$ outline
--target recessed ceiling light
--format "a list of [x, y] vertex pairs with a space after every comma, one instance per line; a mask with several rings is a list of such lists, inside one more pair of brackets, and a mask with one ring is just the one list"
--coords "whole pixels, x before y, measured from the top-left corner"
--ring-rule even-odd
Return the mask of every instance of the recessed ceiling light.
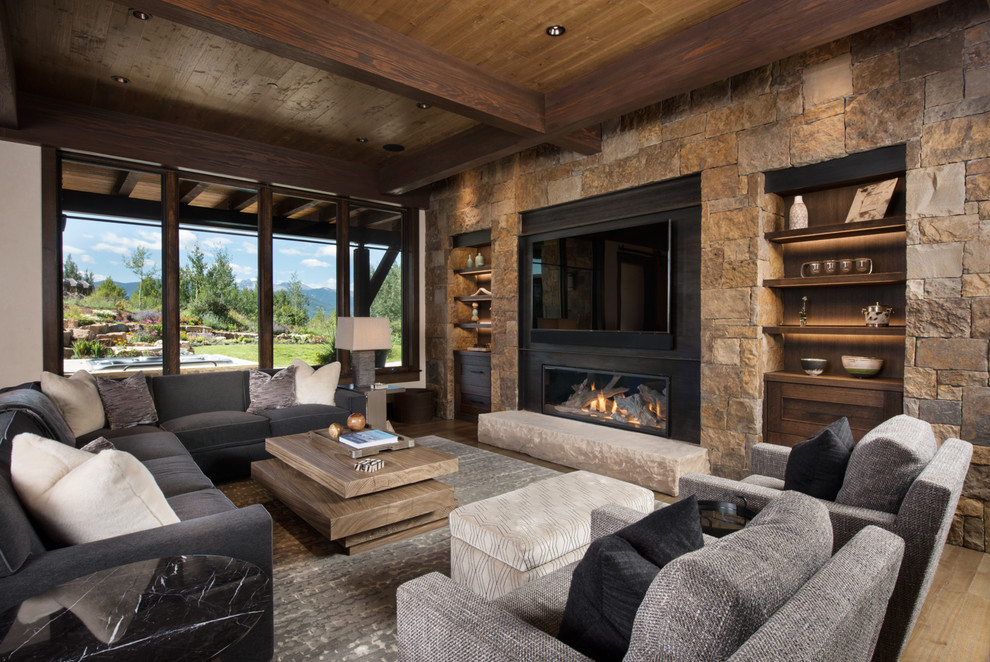
[[359, 137], [355, 140], [359, 143], [366, 143], [368, 142], [368, 138], [364, 137]]
[[400, 144], [386, 144], [382, 146], [384, 150], [392, 152], [401, 152], [406, 148]]
[[121, 84], [127, 84], [131, 81], [129, 79], [123, 76], [119, 75], [112, 75], [111, 78], [114, 82]]
[[430, 104], [426, 102], [419, 102], [416, 104], [418, 108], [423, 110], [431, 108], [431, 104]]
[[130, 9], [131, 15], [139, 20], [146, 21], [150, 20], [153, 16], [151, 14], [137, 9]]
[[546, 34], [552, 37], [557, 37], [563, 35], [567, 29], [564, 26], [557, 24], [550, 26], [546, 28]]

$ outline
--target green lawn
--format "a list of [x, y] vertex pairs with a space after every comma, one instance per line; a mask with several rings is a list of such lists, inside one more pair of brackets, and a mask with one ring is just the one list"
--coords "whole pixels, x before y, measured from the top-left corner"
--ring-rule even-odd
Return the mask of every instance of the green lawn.
[[[299, 358], [311, 365], [317, 365], [317, 355], [324, 350], [326, 346], [322, 344], [285, 344], [275, 343], [274, 348], [274, 367], [281, 367], [288, 366], [294, 358]], [[256, 362], [258, 358], [258, 344], [237, 344], [235, 345], [222, 345], [200, 346], [194, 348], [194, 354], [214, 354]]]

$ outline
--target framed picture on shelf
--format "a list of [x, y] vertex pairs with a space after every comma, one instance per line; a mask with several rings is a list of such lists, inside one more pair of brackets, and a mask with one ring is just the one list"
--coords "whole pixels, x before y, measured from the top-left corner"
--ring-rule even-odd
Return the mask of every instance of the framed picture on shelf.
[[898, 179], [894, 178], [868, 185], [858, 189], [845, 221], [847, 223], [882, 219], [885, 215]]

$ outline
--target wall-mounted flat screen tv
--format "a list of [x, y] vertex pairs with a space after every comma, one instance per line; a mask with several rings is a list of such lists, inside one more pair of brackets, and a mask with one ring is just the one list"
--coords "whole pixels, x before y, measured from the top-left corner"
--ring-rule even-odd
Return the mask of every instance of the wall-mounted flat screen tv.
[[532, 324], [534, 329], [667, 334], [671, 332], [671, 221], [657, 215], [634, 226], [572, 230], [567, 234], [555, 233], [551, 236], [531, 236]]

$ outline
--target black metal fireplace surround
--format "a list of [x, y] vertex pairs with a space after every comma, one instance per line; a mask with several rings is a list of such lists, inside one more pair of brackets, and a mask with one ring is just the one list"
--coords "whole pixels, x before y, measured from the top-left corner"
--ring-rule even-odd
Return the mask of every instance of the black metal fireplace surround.
[[[523, 409], [596, 423], [603, 423], [695, 443], [700, 443], [700, 176], [693, 175], [523, 213], [519, 245], [519, 406]], [[555, 400], [560, 387], [571, 391], [592, 373], [603, 378], [594, 378], [596, 390], [607, 387], [613, 376], [620, 376], [613, 390], [632, 380], [621, 399], [640, 394], [639, 383], [646, 383], [649, 391], [663, 391], [664, 409], [662, 423], [646, 425], [620, 421], [630, 415], [611, 411], [604, 415], [568, 411], [569, 405], [544, 406], [547, 388]], [[630, 295], [612, 256], [623, 252], [636, 255], [632, 271], [635, 293]], [[578, 372], [567, 376], [563, 388], [549, 383], [564, 374], [562, 368]], [[642, 305], [644, 313], [629, 315], [629, 308]], [[639, 402], [624, 401], [625, 410], [642, 406]], [[590, 398], [590, 384], [578, 400]], [[583, 253], [573, 245], [590, 245]], [[625, 313], [610, 312], [625, 305]], [[626, 321], [610, 322], [611, 315]]]

